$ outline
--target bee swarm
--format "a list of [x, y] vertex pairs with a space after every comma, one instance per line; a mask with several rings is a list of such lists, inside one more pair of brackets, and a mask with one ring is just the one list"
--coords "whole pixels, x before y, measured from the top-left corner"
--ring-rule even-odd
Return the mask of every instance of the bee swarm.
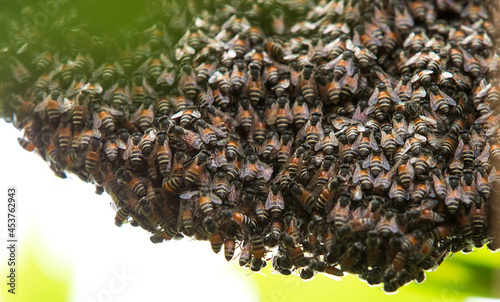
[[[424, 270], [434, 270], [448, 254], [483, 246], [493, 239], [488, 233], [488, 207], [500, 177], [493, 163], [500, 159], [499, 122], [498, 48], [494, 46], [500, 19], [499, 9], [491, 1], [317, 0], [241, 1], [229, 5], [216, 0], [210, 8], [193, 3], [150, 1], [151, 9], [135, 23], [135, 27], [109, 40], [89, 34], [68, 17], [54, 23], [53, 28], [65, 40], [53, 42], [46, 32], [22, 32], [22, 26], [11, 23], [12, 41], [1, 50], [2, 74], [0, 91], [2, 115], [23, 130], [20, 146], [41, 155], [58, 177], [66, 178], [66, 171], [96, 185], [97, 194], [109, 193], [117, 210], [115, 223], [137, 225], [150, 232], [153, 244], [184, 236], [210, 241], [213, 251], [231, 260], [239, 248], [239, 264], [258, 272], [270, 259], [275, 270], [285, 275], [295, 272], [306, 280], [318, 273], [340, 276], [349, 272], [373, 285], [383, 283], [384, 290], [391, 293], [408, 282], [425, 280]], [[44, 49], [35, 49], [34, 39], [45, 40]]]

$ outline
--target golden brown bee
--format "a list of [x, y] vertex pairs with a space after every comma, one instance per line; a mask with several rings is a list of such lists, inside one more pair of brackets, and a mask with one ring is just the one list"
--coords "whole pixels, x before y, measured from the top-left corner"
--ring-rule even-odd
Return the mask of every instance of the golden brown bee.
[[290, 108], [288, 99], [284, 96], [280, 96], [277, 101], [272, 104], [270, 115], [268, 119], [267, 119], [270, 126], [276, 125], [277, 130], [281, 132], [286, 130], [289, 124], [292, 124], [294, 117]]
[[216, 233], [211, 234], [208, 239], [211, 245], [211, 247], [214, 253], [218, 254], [222, 248], [223, 243], [223, 239], [220, 234], [216, 232]]
[[332, 207], [327, 216], [326, 221], [329, 223], [334, 221], [335, 228], [339, 229], [347, 223], [349, 212], [350, 197], [350, 193], [343, 191], [340, 196], [339, 199], [334, 207]]
[[186, 185], [192, 185], [196, 184], [197, 180], [205, 166], [209, 156], [206, 152], [203, 151], [198, 154], [187, 168], [184, 174], [184, 181]]
[[414, 175], [414, 171], [413, 166], [407, 156], [405, 156], [401, 164], [398, 168], [398, 174], [401, 185], [402, 185], [406, 188], [408, 188], [412, 180]]
[[183, 92], [185, 97], [189, 100], [193, 100], [197, 93], [199, 88], [197, 82], [196, 76], [193, 71], [188, 65], [184, 65], [182, 69], [182, 73], [179, 82], [179, 91]]
[[249, 99], [243, 98], [240, 100], [240, 104], [236, 116], [237, 125], [241, 126], [242, 127], [244, 131], [249, 132], [252, 128], [254, 123], [254, 119], [255, 119], [257, 115], [251, 104]]
[[144, 157], [141, 151], [140, 144], [140, 142], [142, 138], [142, 134], [138, 133], [134, 133], [129, 139], [127, 143], [127, 148], [124, 153], [123, 155], [123, 159], [125, 160], [129, 160], [132, 166], [138, 166], [142, 164]]
[[184, 163], [186, 159], [184, 152], [179, 151], [175, 153], [172, 165], [171, 172], [170, 176], [165, 178], [163, 182], [163, 187], [167, 192], [171, 192], [175, 191], [181, 187], [183, 183], [183, 175]]
[[128, 209], [124, 207], [121, 207], [117, 209], [115, 219], [115, 225], [119, 227], [125, 223], [128, 220], [129, 216], [129, 211]]
[[315, 83], [313, 76], [312, 78], [313, 68], [315, 66], [309, 63], [304, 66], [301, 73], [300, 80], [300, 85], [301, 93], [304, 99], [307, 103], [312, 103], [313, 99], [318, 95], [317, 87]]
[[481, 18], [487, 19], [488, 17], [487, 11], [485, 5], [480, 1], [475, 0], [468, 3], [461, 13], [461, 17], [464, 18], [468, 18], [471, 22], [475, 22]]
[[299, 140], [305, 137], [305, 143], [316, 151], [320, 149], [322, 145], [322, 143], [324, 136], [324, 132], [321, 123], [321, 115], [316, 113], [312, 113], [310, 119], [298, 133], [296, 139]]
[[457, 175], [451, 175], [448, 177], [447, 194], [445, 200], [446, 205], [449, 213], [452, 214], [456, 213], [459, 209], [461, 203], [469, 204], [471, 201], [468, 195], [464, 194], [462, 186], [461, 186]]
[[61, 116], [61, 112], [63, 107], [62, 100], [63, 96], [59, 90], [56, 89], [51, 92], [51, 94], [35, 107], [34, 110], [36, 113], [41, 111], [45, 113], [47, 118], [50, 123], [56, 124], [59, 120]]
[[34, 151], [36, 147], [32, 143], [28, 141], [23, 138], [18, 138], [18, 142], [22, 148], [29, 152], [30, 152]]
[[325, 68], [328, 70], [333, 68], [334, 79], [339, 80], [345, 75], [353, 76], [354, 72], [354, 67], [353, 63], [354, 55], [353, 51], [346, 49], [343, 54], [339, 56], [335, 59], [326, 64]]
[[394, 9], [395, 17], [394, 16], [395, 25], [398, 30], [403, 33], [408, 33], [410, 30], [414, 25], [414, 21], [407, 6], [403, 3], [399, 2], [395, 5]]
[[368, 170], [362, 168], [360, 164], [358, 163], [354, 171], [352, 178], [353, 183], [355, 184], [359, 183], [364, 190], [369, 190], [374, 187], [373, 186], [374, 181], [372, 176], [368, 171]]
[[278, 185], [276, 183], [271, 186], [271, 189], [265, 203], [265, 208], [270, 211], [271, 215], [274, 217], [278, 217], [285, 206], [285, 203], [280, 189]]
[[243, 267], [244, 266], [245, 266], [250, 262], [251, 256], [251, 244], [247, 242], [248, 243], [242, 244], [242, 251], [239, 258], [239, 265]]
[[231, 261], [234, 255], [234, 254], [236, 247], [236, 243], [234, 239], [230, 239], [226, 238], [224, 241], [224, 254], [225, 258], [227, 261]]
[[135, 177], [128, 171], [122, 168], [118, 169], [116, 173], [115, 173], [117, 178], [118, 178], [126, 184], [130, 190], [134, 193], [136, 197], [140, 198], [146, 196], [146, 188], [143, 183], [140, 179]]

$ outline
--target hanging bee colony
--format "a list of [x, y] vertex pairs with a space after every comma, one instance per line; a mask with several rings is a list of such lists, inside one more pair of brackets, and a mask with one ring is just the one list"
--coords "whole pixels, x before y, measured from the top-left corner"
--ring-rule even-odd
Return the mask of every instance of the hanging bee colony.
[[[40, 155], [59, 178], [69, 172], [96, 186], [96, 194], [108, 193], [116, 210], [115, 225], [130, 223], [151, 233], [151, 242], [159, 243], [183, 236], [209, 241], [215, 254], [222, 250], [227, 261], [238, 258], [239, 265], [258, 272], [271, 259], [274, 270], [285, 275], [296, 273], [306, 280], [318, 273], [333, 275], [354, 274], [371, 285], [382, 284], [385, 291], [392, 292], [410, 281], [423, 282], [426, 270], [434, 270], [450, 254], [488, 245], [488, 206], [500, 179], [500, 173], [492, 164], [500, 158], [498, 103], [500, 96], [497, 74], [500, 55], [495, 45], [500, 14], [493, 1], [435, 0], [410, 1], [400, 0], [280, 0], [242, 1], [214, 1], [211, 5], [180, 1], [150, 1], [143, 15], [112, 38], [88, 34], [73, 13], [63, 14], [49, 26], [28, 31], [21, 22], [8, 22], [10, 42], [1, 46], [1, 115], [24, 132], [18, 143], [25, 149]], [[29, 7], [22, 11], [26, 15], [33, 14]]]

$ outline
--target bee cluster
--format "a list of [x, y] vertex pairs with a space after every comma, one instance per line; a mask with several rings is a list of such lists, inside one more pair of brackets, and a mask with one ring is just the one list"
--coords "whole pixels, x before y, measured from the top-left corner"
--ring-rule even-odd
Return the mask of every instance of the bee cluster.
[[267, 0], [255, 2], [233, 1], [231, 5], [214, 2], [212, 8], [199, 7], [186, 24], [187, 32], [179, 40], [167, 27], [181, 15], [173, 8], [168, 19], [163, 14], [171, 8], [164, 2], [153, 1], [159, 8], [139, 24], [156, 23], [138, 35], [124, 35], [115, 45], [72, 27], [67, 43], [77, 45], [85, 40], [86, 48], [50, 48], [35, 57], [29, 49], [33, 46], [16, 36], [18, 43], [3, 49], [3, 58], [8, 58], [13, 84], [2, 86], [4, 112], [13, 113], [14, 124], [25, 133], [18, 141], [28, 151], [36, 150], [60, 178], [68, 171], [96, 185], [97, 193], [107, 192], [113, 199], [118, 227], [126, 222], [151, 232], [154, 244], [183, 235], [210, 242], [214, 253], [223, 250], [226, 260], [232, 260], [239, 246], [239, 264], [257, 272], [271, 259], [274, 270], [286, 275], [296, 272], [305, 280], [319, 272], [332, 275], [355, 274], [372, 285], [383, 283], [388, 293], [411, 281], [423, 282], [425, 270], [435, 269], [448, 254], [482, 246], [492, 240], [487, 231], [487, 208], [500, 177], [493, 163], [500, 158], [498, 103], [500, 99], [498, 76], [499, 53], [493, 42], [497, 37], [499, 10], [492, 1], [318, 0]]

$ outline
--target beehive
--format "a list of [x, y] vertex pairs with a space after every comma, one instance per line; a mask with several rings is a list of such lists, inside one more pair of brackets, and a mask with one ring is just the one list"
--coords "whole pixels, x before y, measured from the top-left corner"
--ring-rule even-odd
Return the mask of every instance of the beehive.
[[[151, 1], [154, 8], [115, 38], [89, 35], [68, 13], [48, 31], [23, 32], [21, 24], [11, 23], [12, 42], [3, 48], [2, 59], [7, 67], [2, 84], [2, 115], [23, 131], [21, 147], [40, 154], [59, 178], [73, 172], [83, 181], [95, 183], [97, 193], [109, 193], [117, 210], [115, 224], [131, 223], [151, 233], [151, 241], [156, 244], [182, 235], [210, 241], [213, 250], [231, 260], [239, 246], [239, 264], [258, 272], [270, 259], [275, 270], [287, 275], [296, 272], [305, 280], [319, 273], [342, 276], [345, 272], [355, 274], [370, 284], [382, 284], [388, 293], [413, 280], [424, 281], [424, 271], [436, 268], [448, 254], [482, 246], [494, 239], [488, 233], [488, 210], [499, 179], [494, 163], [499, 157], [497, 104], [499, 100], [497, 32], [498, 8], [490, 1], [282, 1], [240, 2], [187, 9], [176, 2]], [[49, 35], [59, 29], [64, 39], [61, 43]], [[35, 47], [35, 41], [46, 41], [44, 48]]]

